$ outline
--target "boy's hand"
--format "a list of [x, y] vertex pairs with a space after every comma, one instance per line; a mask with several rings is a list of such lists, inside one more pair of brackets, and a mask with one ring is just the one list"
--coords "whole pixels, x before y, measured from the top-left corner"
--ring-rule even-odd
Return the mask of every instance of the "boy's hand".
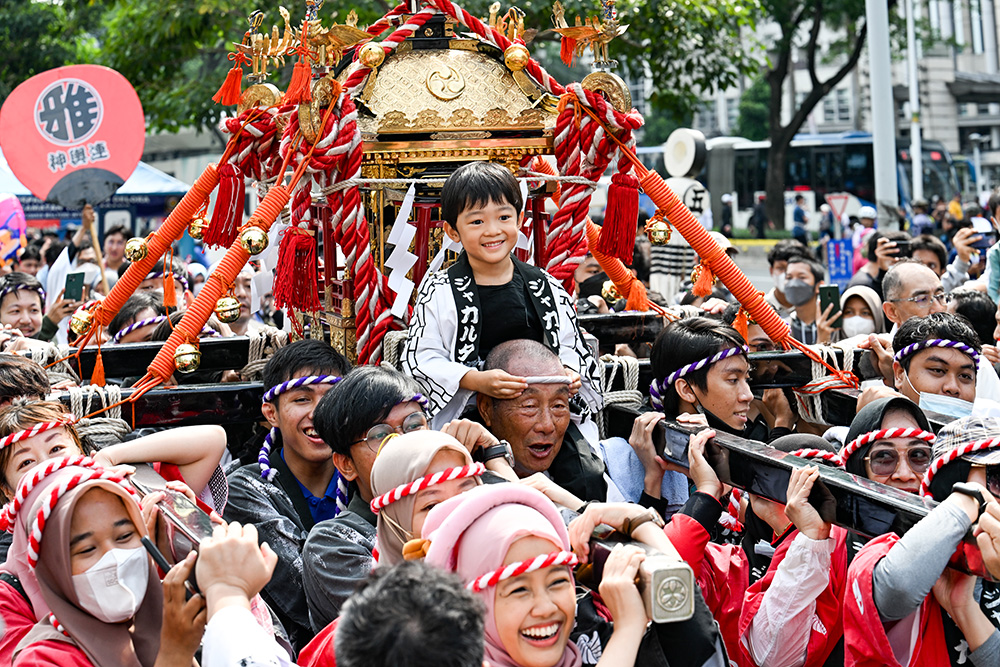
[[564, 367], [564, 371], [571, 381], [569, 387], [570, 395], [573, 396], [579, 391], [582, 385], [582, 380], [580, 374], [568, 367]]
[[462, 379], [460, 386], [497, 399], [512, 399], [518, 397], [528, 387], [525, 378], [512, 375], [500, 369], [486, 371], [470, 370]]

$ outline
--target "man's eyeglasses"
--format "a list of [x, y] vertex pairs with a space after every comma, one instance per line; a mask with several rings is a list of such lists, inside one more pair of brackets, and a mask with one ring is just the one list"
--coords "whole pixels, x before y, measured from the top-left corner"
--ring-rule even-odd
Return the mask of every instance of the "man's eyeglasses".
[[[872, 475], [887, 476], [894, 474], [899, 466], [900, 456], [896, 449], [881, 449], [871, 452], [865, 459], [869, 465]], [[910, 469], [917, 474], [923, 474], [929, 468], [932, 458], [932, 450], [928, 447], [911, 447], [906, 450], [906, 455]]]
[[365, 438], [354, 441], [352, 444], [366, 442], [369, 449], [373, 452], [377, 452], [383, 440], [394, 433], [404, 434], [426, 429], [430, 426], [424, 413], [421, 411], [412, 413], [403, 419], [399, 427], [394, 427], [388, 424], [384, 423], [377, 424], [369, 429]]
[[904, 301], [913, 303], [917, 306], [923, 308], [929, 308], [931, 304], [932, 300], [938, 302], [939, 305], [946, 306], [952, 301], [952, 295], [944, 292], [940, 292], [933, 295], [924, 294], [908, 298], [894, 299], [889, 300], [890, 303], [902, 302]]

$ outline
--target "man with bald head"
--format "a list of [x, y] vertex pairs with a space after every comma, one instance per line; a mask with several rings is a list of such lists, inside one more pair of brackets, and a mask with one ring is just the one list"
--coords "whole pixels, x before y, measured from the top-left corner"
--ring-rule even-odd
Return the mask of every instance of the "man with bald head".
[[940, 279], [932, 270], [917, 260], [911, 259], [904, 259], [892, 265], [884, 276], [882, 284], [884, 299], [883, 308], [886, 318], [894, 324], [893, 331], [911, 317], [924, 317], [932, 313], [945, 312], [950, 299], [949, 295], [945, 292]]
[[606, 500], [608, 492], [604, 463], [571, 418], [571, 397], [569, 380], [559, 358], [545, 346], [535, 341], [521, 339], [505, 342], [495, 347], [486, 358], [484, 370], [500, 369], [514, 376], [527, 378], [527, 387], [518, 395], [509, 399], [498, 399], [482, 394], [477, 395], [477, 407], [484, 424], [498, 438], [510, 443], [515, 463], [515, 472], [522, 478], [543, 471], [557, 484], [583, 500]]

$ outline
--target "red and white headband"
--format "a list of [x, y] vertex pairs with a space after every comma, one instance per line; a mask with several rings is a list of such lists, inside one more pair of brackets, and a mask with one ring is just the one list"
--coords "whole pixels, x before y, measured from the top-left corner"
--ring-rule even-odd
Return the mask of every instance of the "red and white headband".
[[557, 551], [546, 554], [542, 554], [530, 560], [512, 563], [478, 577], [467, 584], [466, 588], [477, 593], [487, 588], [495, 586], [501, 581], [545, 568], [557, 566], [564, 566], [575, 567], [579, 562], [577, 556], [571, 552], [565, 551]]
[[920, 486], [920, 495], [925, 496], [930, 496], [930, 485], [933, 478], [940, 469], [959, 458], [969, 454], [994, 449], [1000, 447], [1000, 437], [983, 440], [974, 441], [953, 449], [945, 454], [933, 460], [925, 474]]
[[35, 467], [20, 480], [14, 497], [0, 509], [0, 530], [12, 532], [17, 513], [27, 497], [44, 478], [57, 471], [72, 466], [95, 469], [99, 467], [93, 459], [85, 456], [73, 456], [49, 459], [41, 465]]
[[403, 498], [417, 493], [433, 485], [458, 479], [480, 476], [486, 471], [483, 463], [473, 463], [475, 464], [458, 467], [454, 467], [429, 475], [423, 476], [409, 483], [401, 485], [373, 499], [370, 504], [371, 511], [376, 514], [383, 508]]
[[27, 554], [29, 567], [34, 570], [39, 559], [40, 545], [46, 523], [61, 497], [74, 488], [86, 482], [97, 480], [106, 480], [117, 484], [134, 496], [136, 492], [131, 487], [123, 484], [125, 478], [117, 474], [102, 468], [93, 468], [76, 474], [63, 480], [57, 485], [53, 487], [33, 520], [29, 534]]
[[838, 467], [843, 467], [844, 461], [839, 454], [826, 450], [810, 448], [804, 448], [789, 452], [791, 455], [808, 459], [818, 459], [832, 463]]
[[873, 431], [863, 434], [845, 446], [840, 453], [840, 458], [844, 465], [851, 456], [862, 447], [879, 440], [897, 438], [918, 439], [926, 441], [928, 444], [932, 444], [936, 438], [935, 434], [919, 428], [911, 428], [892, 428]]
[[72, 424], [75, 420], [74, 416], [70, 414], [65, 414], [63, 420], [59, 421], [45, 422], [34, 424], [30, 428], [21, 430], [6, 436], [0, 439], [0, 450], [24, 439], [29, 438], [49, 430], [59, 427], [64, 427]]

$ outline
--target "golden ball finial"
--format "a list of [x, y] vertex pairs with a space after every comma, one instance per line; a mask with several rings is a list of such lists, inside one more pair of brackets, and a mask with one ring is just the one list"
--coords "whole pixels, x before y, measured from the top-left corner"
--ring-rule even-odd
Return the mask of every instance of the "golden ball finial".
[[214, 310], [215, 314], [222, 323], [231, 323], [239, 319], [241, 307], [240, 301], [231, 296], [226, 296], [219, 299]]
[[504, 61], [506, 66], [513, 71], [519, 71], [525, 68], [530, 60], [530, 54], [526, 46], [514, 43], [510, 45], [504, 52]]
[[189, 223], [188, 231], [189, 235], [195, 240], [202, 240], [205, 232], [209, 225], [209, 221], [203, 217], [196, 217]]
[[180, 373], [190, 373], [195, 371], [199, 368], [201, 359], [201, 353], [198, 347], [188, 342], [178, 345], [173, 356], [175, 367]]
[[261, 254], [267, 247], [269, 242], [267, 234], [259, 227], [253, 226], [243, 231], [240, 237], [240, 242], [242, 246], [250, 256]]
[[140, 261], [146, 257], [148, 252], [147, 244], [144, 238], [135, 237], [126, 242], [124, 250], [124, 255], [127, 260], [132, 263]]
[[91, 312], [86, 310], [79, 310], [73, 314], [70, 321], [70, 329], [79, 336], [85, 335], [91, 328], [93, 321], [93, 316]]
[[650, 241], [653, 245], [666, 245], [670, 240], [672, 231], [669, 225], [664, 220], [658, 220], [651, 223], [647, 228], [647, 234]]
[[359, 62], [364, 66], [368, 68], [377, 68], [382, 64], [385, 58], [385, 53], [383, 48], [379, 43], [373, 42], [369, 42], [362, 46], [359, 52], [358, 57]]
[[620, 293], [612, 280], [608, 280], [604, 282], [602, 289], [602, 296], [607, 302], [612, 303], [619, 301], [622, 297]]

